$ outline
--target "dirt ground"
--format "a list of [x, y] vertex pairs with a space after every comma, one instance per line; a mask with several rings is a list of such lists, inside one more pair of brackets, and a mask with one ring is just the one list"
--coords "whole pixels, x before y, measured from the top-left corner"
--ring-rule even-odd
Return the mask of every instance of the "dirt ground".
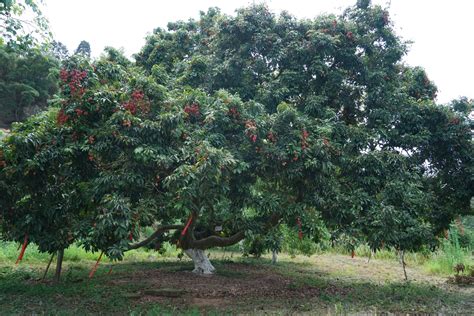
[[112, 263], [103, 262], [92, 280], [87, 277], [95, 261], [89, 259], [65, 263], [62, 283], [56, 284], [49, 279], [41, 281], [45, 263], [16, 266], [7, 265], [0, 269], [0, 315], [80, 314], [147, 315], [219, 315], [223, 314], [238, 315], [354, 315], [414, 315], [439, 314], [474, 315], [474, 286], [462, 286], [448, 283], [446, 278], [429, 275], [419, 267], [408, 266], [408, 283], [404, 279], [402, 269], [398, 262], [393, 260], [372, 260], [368, 263], [366, 258], [345, 256], [337, 254], [322, 254], [309, 257], [280, 255], [277, 265], [272, 265], [269, 256], [260, 259], [244, 258], [237, 254], [233, 257], [219, 252], [211, 253], [211, 259], [218, 272], [210, 276], [195, 275], [191, 272], [193, 265], [188, 259], [162, 258], [152, 256], [130, 257], [122, 262], [113, 264], [113, 272], [109, 274]]
[[136, 299], [142, 303], [157, 302], [188, 305], [202, 307], [206, 306], [219, 307], [224, 307], [230, 303], [249, 300], [260, 297], [271, 297], [279, 300], [304, 299], [320, 296], [323, 290], [328, 294], [338, 291], [343, 294], [344, 290], [333, 287], [322, 289], [316, 287], [308, 286], [296, 286], [292, 278], [273, 271], [267, 267], [237, 263], [228, 263], [221, 274], [209, 276], [200, 276], [188, 271], [168, 269], [137, 271], [132, 275], [123, 276], [110, 281], [111, 285], [127, 283], [142, 283], [143, 289], [135, 292]]
[[[462, 299], [457, 300], [455, 309], [447, 303], [440, 303], [440, 308], [448, 312], [474, 311], [474, 287], [461, 287], [447, 283], [446, 279], [428, 275], [418, 268], [408, 267], [407, 271], [410, 279], [408, 283], [404, 281], [402, 269], [394, 261], [374, 260], [367, 262], [367, 258], [352, 258], [345, 256], [332, 254], [315, 256], [308, 258], [300, 258], [294, 265], [289, 257], [282, 257], [280, 263], [276, 265], [247, 262], [233, 262], [217, 263], [218, 274], [210, 276], [198, 276], [189, 271], [189, 267], [168, 266], [157, 269], [136, 270], [132, 273], [117, 275], [108, 284], [113, 285], [140, 284], [139, 289], [130, 292], [128, 298], [133, 300], [136, 305], [190, 306], [201, 309], [238, 310], [245, 314], [250, 310], [254, 312], [260, 310], [272, 313], [282, 310], [287, 315], [289, 306], [295, 306], [297, 313], [334, 313], [339, 303], [347, 301], [346, 307], [349, 311], [353, 311], [351, 304], [361, 305], [363, 310], [367, 308], [364, 304], [364, 291], [368, 291], [366, 295], [372, 296], [379, 290], [381, 305], [386, 304], [388, 310], [408, 309], [433, 312], [430, 300], [435, 298], [426, 298], [425, 287], [434, 290], [439, 295], [462, 295]], [[401, 294], [403, 301], [400, 306], [390, 300], [400, 299], [396, 291], [408, 291]], [[387, 289], [387, 284], [401, 284], [397, 289]], [[415, 307], [411, 307], [411, 295], [413, 295], [413, 303]], [[363, 286], [364, 282], [368, 282], [369, 286]], [[378, 304], [376, 296], [373, 304]], [[410, 288], [403, 288], [405, 283]], [[367, 302], [368, 307], [373, 303]]]

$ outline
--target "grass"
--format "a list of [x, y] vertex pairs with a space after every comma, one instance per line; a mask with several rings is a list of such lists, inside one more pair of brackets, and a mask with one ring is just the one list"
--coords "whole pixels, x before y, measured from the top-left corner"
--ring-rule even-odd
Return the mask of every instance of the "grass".
[[[474, 251], [472, 243], [462, 245], [460, 242], [460, 232], [456, 229], [450, 229], [448, 238], [441, 241], [441, 247], [433, 252], [429, 251], [419, 252], [407, 252], [405, 255], [405, 260], [409, 266], [416, 266], [421, 267], [427, 274], [445, 277], [454, 275], [454, 267], [459, 264], [463, 264], [467, 268], [466, 273], [474, 270]], [[394, 262], [399, 260], [397, 252], [393, 249], [387, 248], [379, 250], [375, 253], [371, 253], [371, 249], [366, 245], [359, 245], [355, 250], [356, 256], [380, 260], [385, 260]], [[347, 249], [340, 247], [335, 247], [319, 253], [321, 254], [325, 253], [342, 254], [351, 255]]]
[[456, 265], [461, 264], [465, 266], [469, 274], [474, 268], [474, 260], [472, 251], [469, 247], [465, 248], [461, 247], [459, 242], [459, 238], [456, 231], [450, 233], [449, 239], [442, 242], [441, 249], [433, 254], [427, 262], [425, 263], [424, 268], [430, 273], [444, 276], [453, 274], [453, 269]]
[[[168, 249], [164, 254], [160, 254], [157, 252], [145, 249], [134, 250], [128, 251], [125, 255], [125, 261], [130, 262], [140, 262], [154, 260], [158, 258], [162, 259], [171, 258], [175, 258], [178, 253], [175, 247], [173, 247], [168, 244], [164, 247]], [[64, 262], [77, 262], [95, 260], [99, 257], [100, 253], [98, 252], [87, 252], [82, 248], [74, 244], [64, 251]], [[11, 242], [0, 242], [0, 264], [7, 264], [16, 261], [19, 251], [18, 249], [19, 245]], [[37, 264], [47, 262], [51, 256], [46, 253], [40, 253], [35, 245], [28, 245], [25, 257], [22, 262], [26, 264]]]
[[[474, 308], [472, 288], [463, 288], [445, 284], [439, 277], [430, 274], [422, 267], [430, 262], [435, 262], [437, 257], [431, 258], [415, 254], [410, 257], [409, 272], [410, 282], [404, 282], [400, 266], [393, 253], [388, 252], [377, 255], [368, 263], [361, 247], [356, 258], [352, 259], [348, 254], [326, 253], [309, 256], [281, 254], [277, 265], [272, 265], [269, 254], [259, 259], [245, 258], [234, 252], [211, 251], [211, 258], [218, 271], [217, 276], [203, 281], [218, 279], [228, 281], [229, 288], [247, 277], [249, 271], [236, 269], [241, 266], [264, 271], [265, 275], [277, 277], [288, 282], [288, 291], [295, 293], [295, 297], [286, 298], [263, 295], [248, 298], [243, 301], [227, 297], [225, 306], [211, 306], [196, 305], [194, 301], [167, 300], [149, 301], [134, 297], [135, 293], [140, 292], [151, 281], [146, 278], [158, 271], [184, 277], [193, 266], [187, 259], [179, 260], [175, 257], [176, 251], [173, 247], [164, 255], [142, 249], [127, 253], [123, 262], [114, 264], [112, 275], [108, 274], [110, 262], [103, 261], [94, 278], [89, 280], [87, 276], [99, 253], [88, 253], [75, 246], [66, 250], [62, 282], [58, 284], [38, 281], [50, 256], [38, 253], [36, 247], [28, 247], [24, 260], [20, 265], [13, 265], [18, 253], [17, 244], [0, 242], [0, 310], [2, 315], [17, 314], [56, 314], [60, 315], [79, 314], [162, 315], [186, 315], [234, 313], [251, 314], [288, 314], [295, 313], [328, 314], [397, 312], [410, 313], [459, 313]], [[297, 295], [316, 288], [318, 295], [302, 298]], [[266, 286], [264, 277], [261, 288]]]

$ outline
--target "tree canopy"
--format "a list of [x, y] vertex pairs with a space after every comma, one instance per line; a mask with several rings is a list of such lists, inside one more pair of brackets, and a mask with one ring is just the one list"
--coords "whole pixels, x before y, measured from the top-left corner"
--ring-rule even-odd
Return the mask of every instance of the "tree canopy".
[[2, 0], [0, 3], [0, 45], [7, 45], [12, 48], [16, 49], [23, 50], [36, 45], [41, 41], [51, 37], [47, 20], [42, 13], [40, 3], [41, 5], [41, 0]]
[[88, 42], [84, 40], [80, 42], [74, 53], [77, 54], [81, 54], [87, 57], [90, 57], [91, 53], [91, 48], [89, 42]]
[[[0, 147], [0, 190], [5, 193], [0, 200], [0, 220], [4, 239], [23, 241], [25, 234], [44, 251], [54, 252], [78, 241], [88, 249], [104, 251], [111, 258], [120, 259], [124, 252], [156, 238], [175, 242], [184, 250], [225, 246], [261, 235], [277, 236], [280, 223], [301, 230], [301, 234], [316, 241], [326, 229], [333, 238], [347, 238], [352, 246], [359, 241], [367, 242], [374, 249], [389, 245], [401, 250], [415, 250], [427, 245], [436, 246], [436, 239], [457, 215], [471, 213], [470, 202], [473, 192], [472, 100], [460, 99], [446, 105], [435, 104], [436, 88], [421, 68], [408, 66], [401, 61], [408, 47], [395, 33], [387, 10], [361, 1], [339, 16], [325, 15], [312, 20], [299, 20], [284, 12], [277, 16], [262, 4], [240, 9], [235, 16], [226, 16], [214, 7], [201, 14], [200, 19], [168, 24], [168, 30], [156, 28], [132, 64], [117, 50], [109, 48], [100, 59], [93, 61], [79, 54], [65, 61], [60, 74], [60, 93], [49, 110], [16, 126]], [[140, 228], [152, 226], [157, 232], [140, 242]]]
[[8, 125], [15, 121], [20, 121], [26, 118], [26, 112], [31, 111], [35, 108], [42, 109], [46, 108], [48, 99], [58, 90], [57, 79], [59, 68], [59, 63], [54, 57], [50, 55], [35, 49], [31, 49], [21, 52], [13, 50], [7, 46], [0, 45], [0, 114], [1, 112], [0, 124]]
[[50, 43], [51, 36], [47, 20], [41, 12], [41, 1], [27, 0], [8, 0], [0, 2], [0, 127], [9, 127], [12, 122], [22, 120], [41, 109], [46, 108], [48, 99], [52, 97], [57, 90], [59, 61], [51, 51], [58, 52], [57, 42]]

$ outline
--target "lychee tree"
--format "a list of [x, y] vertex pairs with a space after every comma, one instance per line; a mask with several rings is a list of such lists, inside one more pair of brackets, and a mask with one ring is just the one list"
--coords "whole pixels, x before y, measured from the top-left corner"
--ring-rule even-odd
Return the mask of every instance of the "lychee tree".
[[[291, 194], [283, 194], [290, 186], [282, 180], [276, 181], [281, 194], [266, 194], [272, 184], [261, 181], [275, 171], [275, 164], [269, 159], [278, 159], [276, 166], [291, 164], [294, 171], [302, 169], [303, 163], [299, 161], [294, 147], [308, 151], [310, 120], [296, 117], [297, 112], [288, 109], [269, 117], [260, 104], [242, 100], [222, 90], [211, 96], [199, 90], [174, 91], [157, 84], [152, 76], [146, 77], [139, 70], [131, 69], [105, 58], [93, 64], [77, 56], [69, 61], [61, 71], [62, 93], [55, 101], [58, 106], [15, 127], [2, 146], [2, 188], [6, 194], [2, 200], [2, 225], [5, 239], [38, 243], [40, 251], [61, 251], [73, 242], [79, 242], [87, 249], [104, 251], [111, 258], [120, 259], [124, 251], [141, 246], [157, 237], [175, 242], [197, 262], [196, 271], [208, 273], [214, 270], [203, 254], [203, 249], [234, 244], [242, 240], [249, 231], [264, 233], [286, 219], [292, 223], [297, 209]], [[154, 226], [157, 233], [137, 243], [140, 227]], [[305, 217], [318, 219], [314, 210]], [[291, 118], [294, 122], [292, 127], [285, 126]], [[165, 234], [170, 230], [177, 230], [178, 234]]]
[[[317, 241], [322, 231], [329, 231], [332, 238], [345, 237], [353, 248], [357, 242], [367, 242], [374, 250], [387, 245], [402, 251], [436, 245], [437, 238], [456, 216], [472, 212], [469, 203], [473, 192], [471, 119], [472, 101], [463, 98], [445, 106], [435, 104], [436, 88], [421, 68], [407, 66], [400, 61], [408, 48], [394, 33], [387, 11], [360, 1], [340, 16], [322, 16], [312, 20], [298, 20], [286, 13], [276, 16], [262, 5], [242, 9], [232, 18], [212, 8], [197, 21], [170, 23], [167, 30], [156, 29], [131, 65], [117, 50], [109, 49], [101, 59], [93, 62], [77, 55], [65, 63], [61, 74], [61, 91], [49, 111], [16, 126], [1, 146], [0, 184], [3, 194], [0, 200], [0, 218], [4, 239], [24, 242], [26, 236], [43, 251], [55, 252], [76, 241], [87, 249], [103, 251], [112, 259], [120, 259], [125, 251], [145, 245], [154, 240], [175, 242], [195, 262], [195, 273], [212, 273], [215, 269], [204, 254], [205, 249], [232, 245], [244, 239], [265, 239], [270, 250], [278, 247], [279, 225], [285, 224], [302, 237]], [[152, 236], [140, 236], [143, 227], [154, 227]]]
[[[159, 28], [148, 38], [147, 43], [136, 57], [137, 63], [150, 73], [157, 69], [169, 69], [173, 85], [187, 85], [200, 88], [210, 93], [223, 89], [238, 94], [245, 100], [261, 103], [270, 116], [284, 109], [291, 109], [298, 118], [307, 118], [314, 124], [307, 131], [313, 140], [321, 142], [332, 154], [332, 158], [319, 156], [317, 162], [323, 168], [332, 168], [331, 175], [319, 183], [308, 170], [292, 172], [299, 182], [284, 180], [293, 190], [302, 190], [301, 194], [290, 193], [295, 197], [307, 195], [312, 201], [308, 204], [317, 209], [334, 236], [343, 234], [352, 236], [354, 240], [367, 240], [375, 250], [383, 244], [413, 250], [433, 242], [435, 236], [448, 227], [455, 216], [472, 212], [469, 202], [472, 196], [472, 154], [471, 125], [472, 101], [463, 98], [445, 106], [435, 104], [436, 88], [421, 67], [411, 67], [401, 62], [408, 46], [394, 33], [388, 11], [379, 6], [371, 6], [369, 1], [358, 1], [356, 6], [347, 9], [341, 16], [327, 15], [311, 20], [298, 20], [286, 13], [276, 16], [263, 5], [240, 9], [234, 18], [224, 15], [212, 8], [197, 21], [170, 23], [167, 31]], [[263, 183], [272, 184], [272, 180], [285, 175], [285, 166], [281, 165]], [[296, 158], [305, 150], [294, 142]], [[314, 128], [324, 129], [326, 133], [314, 135]], [[391, 235], [381, 227], [391, 227]], [[291, 118], [285, 124], [292, 125], [295, 119]]]

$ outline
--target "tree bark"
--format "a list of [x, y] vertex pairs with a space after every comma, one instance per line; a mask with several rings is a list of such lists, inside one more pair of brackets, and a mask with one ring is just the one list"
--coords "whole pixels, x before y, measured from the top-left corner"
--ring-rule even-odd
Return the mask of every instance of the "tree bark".
[[193, 249], [197, 248], [198, 249], [206, 249], [214, 247], [224, 247], [233, 245], [245, 238], [245, 231], [241, 231], [229, 237], [210, 236], [199, 240], [190, 240], [188, 244], [188, 248]]
[[272, 264], [276, 264], [277, 262], [277, 252], [276, 250], [272, 250]]
[[[225, 247], [233, 245], [239, 242], [245, 238], [245, 231], [243, 230], [236, 233], [228, 237], [222, 237], [213, 235], [197, 240], [195, 239], [194, 230], [199, 215], [195, 210], [192, 214], [191, 219], [192, 219], [188, 228], [181, 236], [179, 242], [179, 246], [183, 249], [184, 253], [192, 259], [195, 267], [193, 272], [199, 274], [212, 274], [216, 271], [209, 259], [205, 254], [204, 250], [209, 248], [218, 247]], [[264, 226], [264, 231], [266, 231], [272, 227], [278, 225], [280, 217], [276, 214], [273, 214]]]
[[194, 264], [194, 268], [193, 273], [204, 275], [210, 275], [214, 273], [215, 271], [215, 267], [214, 267], [205, 253], [205, 251], [201, 249], [187, 249], [183, 251], [186, 255], [192, 259]]
[[184, 225], [164, 225], [160, 227], [153, 233], [153, 234], [144, 240], [135, 244], [130, 245], [128, 249], [130, 250], [139, 248], [146, 245], [152, 241], [156, 238], [161, 234], [166, 231], [174, 229], [182, 229]]
[[404, 254], [404, 250], [401, 250], [400, 253], [400, 261], [403, 268], [404, 276], [405, 280], [407, 281], [408, 279], [406, 269], [406, 264]]
[[55, 281], [57, 282], [61, 281], [60, 280], [61, 273], [63, 260], [64, 254], [64, 249], [60, 249], [62, 250], [58, 250], [57, 255], [57, 261], [55, 275]]
[[53, 259], [55, 255], [55, 254], [54, 252], [51, 256], [51, 257], [48, 263], [42, 278], [43, 281], [46, 277], [48, 272]]

